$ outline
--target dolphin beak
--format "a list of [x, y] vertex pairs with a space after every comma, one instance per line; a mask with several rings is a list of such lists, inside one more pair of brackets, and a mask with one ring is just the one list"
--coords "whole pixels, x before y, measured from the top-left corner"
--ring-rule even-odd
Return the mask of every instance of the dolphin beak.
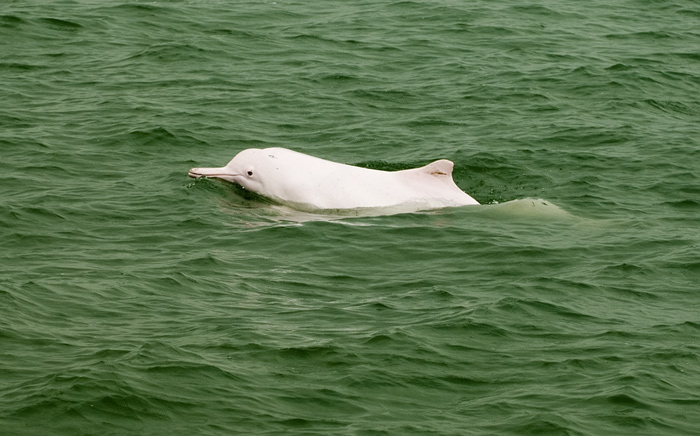
[[193, 168], [189, 170], [188, 175], [190, 177], [196, 178], [205, 177], [211, 177], [222, 176], [227, 175], [225, 168]]
[[195, 178], [199, 178], [203, 176], [205, 176], [200, 172], [200, 168], [193, 168], [189, 170], [188, 175], [190, 177]]
[[237, 175], [229, 172], [225, 166], [220, 168], [193, 168], [189, 170], [188, 175], [189, 177], [196, 178], [207, 177], [218, 178], [232, 182], [234, 182]]

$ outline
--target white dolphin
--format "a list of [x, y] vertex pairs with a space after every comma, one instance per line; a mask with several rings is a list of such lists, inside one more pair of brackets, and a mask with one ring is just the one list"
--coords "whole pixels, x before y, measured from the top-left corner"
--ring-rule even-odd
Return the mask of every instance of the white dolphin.
[[192, 168], [187, 175], [194, 178], [209, 177], [222, 179], [236, 184], [247, 190], [294, 208], [305, 210], [339, 210], [373, 208], [389, 208], [400, 207], [402, 211], [414, 211], [480, 204], [459, 188], [452, 179], [453, 162], [444, 159], [433, 162], [423, 167], [393, 172], [369, 169], [333, 162], [283, 148], [247, 149], [237, 154], [226, 166], [217, 168]]

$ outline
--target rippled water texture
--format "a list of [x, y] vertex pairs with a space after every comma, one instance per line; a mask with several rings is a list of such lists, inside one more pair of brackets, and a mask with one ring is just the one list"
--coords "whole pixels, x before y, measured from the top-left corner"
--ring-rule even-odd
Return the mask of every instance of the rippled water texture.
[[[700, 7], [696, 1], [537, 2], [439, 1], [213, 1], [132, 2], [86, 0], [46, 2], [15, 0], [0, 4], [0, 427], [8, 435], [180, 434], [417, 435], [690, 435], [700, 429], [700, 295], [700, 151]], [[222, 166], [242, 148], [286, 147], [334, 161], [386, 170], [410, 169], [444, 157], [455, 162], [455, 182], [483, 205], [380, 216], [315, 214], [283, 208], [220, 181], [188, 179], [188, 168]]]

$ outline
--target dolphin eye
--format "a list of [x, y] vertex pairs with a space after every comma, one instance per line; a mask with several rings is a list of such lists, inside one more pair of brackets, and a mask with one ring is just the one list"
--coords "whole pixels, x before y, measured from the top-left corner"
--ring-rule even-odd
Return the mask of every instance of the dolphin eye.
[[253, 171], [252, 170], [248, 170], [247, 173], [248, 176], [252, 176], [253, 175]]

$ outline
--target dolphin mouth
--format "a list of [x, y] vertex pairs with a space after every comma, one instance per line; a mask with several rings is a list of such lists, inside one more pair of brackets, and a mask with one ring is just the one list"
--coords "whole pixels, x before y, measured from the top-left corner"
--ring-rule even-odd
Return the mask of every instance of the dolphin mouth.
[[189, 177], [194, 178], [199, 178], [209, 176], [214, 176], [214, 174], [205, 174], [205, 172], [203, 172], [198, 168], [193, 168], [189, 170], [188, 175]]
[[216, 177], [220, 178], [233, 176], [233, 174], [226, 173], [219, 168], [193, 168], [188, 171], [188, 176], [193, 178], [208, 177]]
[[188, 176], [192, 178], [199, 179], [203, 177], [211, 178], [215, 178], [227, 181], [233, 183], [237, 183], [237, 178], [241, 176], [227, 172], [225, 168], [193, 168], [188, 171]]

